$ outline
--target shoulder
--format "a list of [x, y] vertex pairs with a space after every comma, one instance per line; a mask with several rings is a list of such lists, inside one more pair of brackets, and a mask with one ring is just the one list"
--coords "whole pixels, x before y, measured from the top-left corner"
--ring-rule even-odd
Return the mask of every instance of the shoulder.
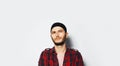
[[41, 55], [45, 55], [49, 53], [52, 49], [53, 48], [48, 48], [44, 49], [41, 53]]
[[77, 49], [72, 48], [70, 49], [76, 52], [79, 50]]
[[51, 48], [47, 48], [43, 50], [42, 53], [47, 53], [51, 50], [53, 49]]
[[78, 52], [78, 50], [73, 48], [67, 48], [71, 51], [74, 52]]
[[73, 51], [71, 53], [73, 54], [78, 58], [82, 60], [82, 55], [79, 51], [78, 49], [73, 49], [72, 47], [71, 51]]
[[71, 48], [67, 48], [69, 49], [71, 53], [76, 54], [80, 54], [79, 50], [77, 49]]

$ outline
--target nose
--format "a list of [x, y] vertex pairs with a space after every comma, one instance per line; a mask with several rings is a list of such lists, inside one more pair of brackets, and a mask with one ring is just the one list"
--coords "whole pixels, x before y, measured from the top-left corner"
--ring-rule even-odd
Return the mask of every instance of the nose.
[[57, 38], [59, 35], [59, 33], [57, 31], [55, 35], [56, 35]]

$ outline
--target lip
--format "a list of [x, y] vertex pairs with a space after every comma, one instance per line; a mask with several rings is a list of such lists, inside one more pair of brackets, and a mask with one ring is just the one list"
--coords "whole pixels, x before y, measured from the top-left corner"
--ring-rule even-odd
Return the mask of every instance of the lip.
[[57, 43], [62, 42], [59, 40], [54, 41]]
[[56, 39], [54, 40], [59, 41], [61, 39]]
[[60, 40], [62, 38], [58, 37], [60, 38], [55, 38], [55, 40]]
[[55, 41], [60, 41], [62, 39], [60, 38], [56, 38]]

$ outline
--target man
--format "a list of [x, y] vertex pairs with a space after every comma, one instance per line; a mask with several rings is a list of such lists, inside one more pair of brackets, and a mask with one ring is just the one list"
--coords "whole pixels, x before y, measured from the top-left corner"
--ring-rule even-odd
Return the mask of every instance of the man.
[[38, 64], [38, 66], [84, 66], [83, 64], [83, 60], [81, 55], [79, 51], [73, 49], [67, 48], [66, 44], [65, 42], [68, 35], [67, 30], [64, 24], [60, 23], [61, 22], [57, 22], [53, 24], [50, 31], [51, 35], [51, 37], [54, 43], [54, 47], [52, 48], [46, 49], [41, 53], [40, 58]]

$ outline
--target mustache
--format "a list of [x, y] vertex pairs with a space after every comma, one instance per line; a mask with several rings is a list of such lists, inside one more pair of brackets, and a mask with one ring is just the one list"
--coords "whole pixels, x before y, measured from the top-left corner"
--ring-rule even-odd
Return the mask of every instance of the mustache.
[[61, 37], [57, 36], [59, 37], [54, 38], [57, 39], [61, 39]]

